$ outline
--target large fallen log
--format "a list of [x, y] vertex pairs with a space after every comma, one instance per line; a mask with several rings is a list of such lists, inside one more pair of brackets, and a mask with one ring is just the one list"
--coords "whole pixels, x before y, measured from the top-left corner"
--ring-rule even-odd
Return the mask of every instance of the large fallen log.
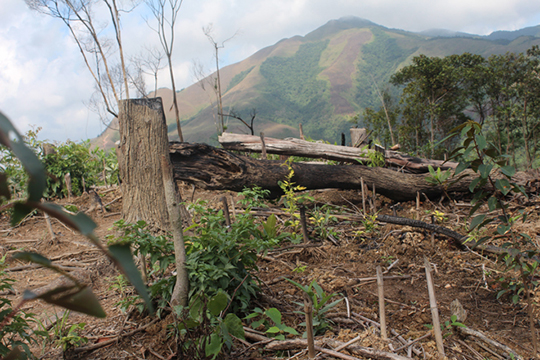
[[[241, 191], [246, 187], [258, 186], [270, 190], [273, 195], [278, 195], [282, 192], [278, 182], [283, 181], [288, 173], [287, 167], [283, 166], [283, 161], [259, 160], [244, 156], [235, 154], [203, 144], [171, 143], [170, 148], [171, 161], [173, 165], [175, 179], [194, 184], [201, 188], [211, 190], [225, 190]], [[427, 174], [405, 174], [384, 168], [372, 168], [361, 165], [334, 165], [293, 163], [292, 167], [295, 173], [293, 180], [296, 184], [303, 186], [309, 189], [335, 188], [344, 189], [360, 189], [361, 179], [366, 183], [369, 189], [376, 188], [376, 192], [396, 201], [406, 201], [415, 199], [417, 193], [424, 194], [430, 198], [439, 198], [444, 192], [443, 186], [433, 186], [426, 181]], [[473, 178], [472, 173], [465, 171], [462, 178], [457, 182], [448, 187], [447, 192], [469, 192], [469, 185]]]
[[[356, 163], [358, 159], [363, 162], [370, 162], [369, 153], [377, 151], [372, 149], [362, 149], [354, 147], [340, 146], [322, 143], [305, 141], [300, 139], [288, 138], [283, 140], [279, 139], [264, 137], [266, 153], [293, 156], [298, 156]], [[385, 160], [388, 165], [404, 168], [414, 173], [426, 173], [430, 165], [434, 168], [440, 168], [443, 170], [456, 168], [457, 163], [453, 162], [445, 162], [438, 160], [424, 159], [410, 156], [406, 154], [390, 150], [384, 150], [384, 154]], [[230, 150], [257, 152], [262, 152], [261, 137], [249, 135], [228, 133], [224, 133], [217, 139], [225, 149]]]

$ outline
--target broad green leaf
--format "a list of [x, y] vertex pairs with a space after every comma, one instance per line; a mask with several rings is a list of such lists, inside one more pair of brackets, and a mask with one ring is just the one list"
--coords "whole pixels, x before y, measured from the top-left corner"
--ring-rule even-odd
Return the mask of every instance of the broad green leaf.
[[504, 178], [500, 179], [497, 179], [495, 183], [495, 187], [503, 193], [503, 195], [507, 195], [512, 189], [512, 186], [508, 180]]
[[457, 175], [466, 169], [470, 166], [470, 163], [466, 162], [460, 162], [456, 168], [454, 175]]
[[6, 200], [10, 200], [11, 198], [11, 193], [10, 193], [7, 181], [7, 177], [4, 172], [0, 172], [0, 197], [2, 197], [2, 196], [6, 198]]
[[270, 308], [266, 310], [265, 313], [276, 325], [280, 325], [281, 323], [282, 316], [280, 312], [280, 311], [275, 308]]
[[113, 259], [118, 267], [130, 281], [146, 304], [150, 312], [153, 313], [153, 307], [145, 285], [137, 268], [134, 262], [129, 245], [110, 245], [108, 248]]
[[25, 203], [19, 203], [21, 202], [14, 204], [14, 208], [13, 213], [11, 217], [11, 225], [14, 226], [18, 224], [29, 214], [33, 211], [33, 207]]
[[504, 166], [502, 167], [501, 168], [501, 172], [508, 177], [511, 177], [515, 175], [516, 171], [516, 169], [512, 166]]
[[474, 217], [471, 222], [469, 227], [469, 231], [470, 231], [476, 228], [479, 224], [483, 222], [486, 216], [487, 215], [479, 215], [475, 217]]
[[499, 207], [499, 203], [497, 198], [493, 196], [488, 199], [488, 205], [489, 211], [492, 211], [498, 208]]
[[478, 170], [480, 174], [483, 179], [487, 179], [494, 165], [488, 164], [489, 165], [483, 164], [478, 167]]
[[90, 217], [83, 213], [79, 213], [75, 215], [70, 214], [66, 212], [64, 208], [58, 205], [50, 203], [35, 203], [34, 206], [54, 217], [73, 229], [78, 231], [82, 234], [86, 236], [90, 235], [97, 226]]
[[29, 201], [39, 201], [41, 198], [46, 188], [46, 176], [43, 164], [39, 160], [35, 154], [25, 145], [22, 137], [6, 116], [0, 111], [0, 143], [8, 147], [21, 162], [25, 169], [28, 173], [30, 178], [28, 186]]
[[74, 285], [74, 286], [56, 288], [43, 294], [39, 295], [25, 289], [23, 297], [26, 300], [41, 299], [49, 303], [71, 310], [97, 317], [102, 318], [106, 317], [106, 314], [102, 308], [98, 300], [89, 288], [85, 286], [79, 287]]
[[237, 315], [230, 313], [225, 316], [224, 323], [227, 325], [229, 333], [234, 336], [241, 339], [245, 340], [245, 334], [242, 322], [240, 318]]
[[287, 326], [283, 328], [283, 332], [284, 331], [290, 334], [295, 335], [299, 335], [299, 334], [294, 328]]
[[212, 359], [215, 359], [220, 352], [223, 345], [223, 344], [222, 340], [218, 334], [214, 333], [212, 333], [210, 337], [210, 341], [206, 344], [205, 349], [205, 353], [207, 357], [213, 356], [212, 357]]
[[479, 176], [478, 178], [474, 179], [470, 184], [469, 188], [470, 192], [474, 192], [475, 189], [477, 185], [481, 179]]
[[273, 334], [278, 333], [282, 330], [276, 326], [273, 326], [266, 330], [266, 333]]
[[484, 150], [487, 146], [487, 142], [485, 137], [483, 135], [479, 134], [477, 134], [476, 137], [476, 142], [480, 151]]
[[226, 308], [228, 301], [227, 295], [221, 290], [209, 300], [208, 303], [207, 307], [211, 314], [215, 316], [217, 316]]

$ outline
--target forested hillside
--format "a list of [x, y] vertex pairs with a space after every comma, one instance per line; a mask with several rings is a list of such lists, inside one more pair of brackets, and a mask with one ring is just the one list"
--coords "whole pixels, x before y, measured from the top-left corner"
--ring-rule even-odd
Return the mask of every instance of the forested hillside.
[[[351, 125], [350, 119], [356, 116], [362, 126], [365, 108], [377, 109], [381, 102], [380, 97], [387, 92], [396, 102], [401, 89], [389, 83], [391, 76], [399, 70], [412, 63], [414, 57], [421, 55], [429, 57], [442, 57], [454, 54], [472, 53], [487, 58], [493, 54], [500, 55], [508, 52], [521, 53], [535, 45], [540, 45], [537, 28], [530, 28], [512, 32], [498, 32], [485, 37], [459, 33], [453, 34], [433, 30], [422, 34], [387, 28], [359, 18], [350, 17], [332, 21], [306, 35], [289, 38], [261, 50], [243, 61], [220, 69], [224, 114], [234, 114], [248, 121], [255, 112], [254, 130], [257, 135], [261, 130], [271, 137], [298, 136], [298, 124], [302, 124], [307, 137], [335, 142]], [[217, 95], [214, 89], [215, 73], [176, 94], [180, 105], [183, 131], [188, 142], [217, 143]], [[229, 131], [249, 133], [249, 129], [233, 117], [225, 117], [225, 125]], [[166, 89], [159, 89], [158, 96], [163, 96], [166, 110], [172, 101], [172, 92]], [[171, 137], [176, 136], [172, 110], [167, 115]]]

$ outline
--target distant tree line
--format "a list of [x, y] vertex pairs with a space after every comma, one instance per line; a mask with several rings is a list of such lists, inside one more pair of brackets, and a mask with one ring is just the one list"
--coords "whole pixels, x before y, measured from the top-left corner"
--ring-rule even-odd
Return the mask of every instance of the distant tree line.
[[399, 143], [405, 151], [421, 155], [442, 158], [445, 152], [453, 145], [447, 141], [441, 143], [451, 129], [470, 119], [476, 120], [482, 124], [489, 139], [501, 152], [509, 155], [509, 161], [514, 165], [530, 167], [539, 165], [535, 160], [540, 148], [540, 80], [539, 76], [540, 50], [536, 45], [525, 53], [508, 53], [501, 55], [493, 55], [488, 58], [468, 53], [447, 56], [442, 58], [421, 55], [413, 58], [412, 63], [396, 72], [390, 79], [390, 83], [402, 91], [398, 102], [391, 89], [382, 90], [379, 97], [381, 105], [377, 108], [366, 108], [362, 118], [363, 122], [384, 145]]

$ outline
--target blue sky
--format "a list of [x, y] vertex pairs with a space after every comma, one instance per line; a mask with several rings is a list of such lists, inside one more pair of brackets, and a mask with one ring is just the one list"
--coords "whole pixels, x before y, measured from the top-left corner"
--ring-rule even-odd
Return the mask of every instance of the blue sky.
[[[176, 30], [176, 40], [173, 56], [176, 81], [178, 90], [195, 82], [192, 72], [193, 60], [201, 62], [210, 73], [213, 65], [212, 48], [201, 29], [212, 22], [216, 39], [223, 39], [239, 32], [220, 53], [221, 67], [242, 60], [264, 47], [272, 45], [281, 39], [308, 33], [330, 20], [350, 15], [364, 18], [386, 27], [417, 31], [439, 28], [485, 35], [497, 30], [514, 30], [540, 24], [540, 2], [536, 0], [441, 0], [272, 0], [184, 0]], [[10, 117], [20, 131], [25, 132], [33, 126], [43, 127], [39, 138], [53, 141], [80, 140], [97, 136], [105, 127], [98, 118], [86, 105], [95, 88], [92, 79], [75, 44], [60, 21], [29, 10], [23, 0], [0, 0], [0, 110]], [[128, 57], [137, 54], [143, 45], [158, 46], [157, 35], [148, 28], [143, 18], [147, 12], [142, 4], [134, 12], [124, 15], [122, 19], [125, 50]], [[164, 71], [160, 76], [159, 86], [171, 87]]]

